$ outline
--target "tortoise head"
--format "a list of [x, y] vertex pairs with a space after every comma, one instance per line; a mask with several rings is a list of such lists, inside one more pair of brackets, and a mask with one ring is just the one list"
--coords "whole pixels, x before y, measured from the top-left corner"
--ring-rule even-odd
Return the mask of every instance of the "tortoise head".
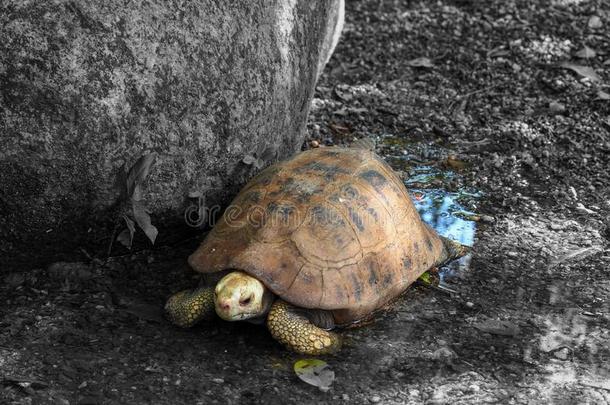
[[259, 317], [265, 315], [269, 310], [272, 299], [272, 294], [261, 281], [241, 271], [235, 271], [226, 275], [216, 284], [214, 297], [215, 309], [218, 316], [227, 321], [233, 321], [242, 320]]

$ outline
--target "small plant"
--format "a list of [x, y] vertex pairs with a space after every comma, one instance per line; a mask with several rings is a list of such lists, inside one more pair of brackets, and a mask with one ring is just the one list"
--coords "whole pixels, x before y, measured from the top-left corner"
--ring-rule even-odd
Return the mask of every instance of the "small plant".
[[154, 245], [159, 230], [151, 223], [150, 213], [146, 208], [142, 198], [142, 193], [141, 186], [148, 176], [157, 154], [153, 152], [144, 155], [139, 158], [132, 167], [128, 169], [126, 164], [123, 164], [117, 175], [115, 182], [115, 187], [119, 193], [118, 205], [118, 222], [114, 229], [108, 250], [108, 256], [110, 254], [117, 230], [121, 228], [121, 222], [125, 224], [126, 228], [121, 231], [115, 239], [129, 249], [131, 248], [137, 224]]
[[275, 147], [271, 146], [265, 147], [264, 145], [260, 145], [257, 150], [251, 154], [247, 154], [242, 160], [243, 164], [250, 165], [256, 169], [259, 170], [263, 168], [267, 162], [273, 159], [277, 156], [277, 151]]

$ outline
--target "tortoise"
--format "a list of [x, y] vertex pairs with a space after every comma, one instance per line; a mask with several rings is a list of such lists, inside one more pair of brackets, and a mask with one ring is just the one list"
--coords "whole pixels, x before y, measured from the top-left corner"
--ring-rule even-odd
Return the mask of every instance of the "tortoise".
[[288, 160], [268, 167], [250, 181], [240, 192], [188, 261], [192, 269], [209, 276], [198, 288], [179, 292], [169, 298], [165, 307], [169, 321], [186, 328], [215, 314], [227, 321], [247, 320], [266, 323], [272, 336], [290, 349], [303, 354], [317, 355], [336, 352], [341, 346], [341, 336], [330, 329], [351, 326], [368, 319], [378, 310], [386, 307], [425, 272], [466, 253], [467, 247], [439, 235], [422, 221], [402, 181], [380, 157], [365, 148], [326, 147], [302, 152]]

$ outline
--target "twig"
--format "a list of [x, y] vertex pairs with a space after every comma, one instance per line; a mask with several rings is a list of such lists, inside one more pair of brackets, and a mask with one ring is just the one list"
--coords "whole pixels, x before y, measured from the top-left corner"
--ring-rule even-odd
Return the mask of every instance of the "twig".
[[553, 261], [547, 266], [547, 271], [548, 271], [560, 264], [575, 258], [578, 260], [582, 260], [590, 256], [602, 251], [602, 248], [598, 246], [592, 246], [594, 247], [589, 247], [576, 250], [564, 255]]

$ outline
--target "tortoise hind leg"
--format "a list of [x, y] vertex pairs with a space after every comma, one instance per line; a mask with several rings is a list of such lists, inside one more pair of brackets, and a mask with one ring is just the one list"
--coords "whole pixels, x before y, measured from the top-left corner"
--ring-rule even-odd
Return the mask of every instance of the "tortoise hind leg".
[[297, 308], [286, 302], [278, 299], [273, 304], [268, 315], [267, 324], [269, 330], [274, 338], [292, 350], [299, 353], [311, 355], [317, 355], [333, 353], [339, 350], [341, 346], [341, 339], [338, 334], [324, 330], [314, 325], [304, 316], [300, 312]]
[[214, 294], [214, 287], [200, 287], [193, 290], [187, 290], [181, 291], [171, 296], [168, 300], [165, 306], [166, 315], [172, 323], [180, 327], [186, 328], [192, 326], [201, 320], [213, 317], [215, 313]]

